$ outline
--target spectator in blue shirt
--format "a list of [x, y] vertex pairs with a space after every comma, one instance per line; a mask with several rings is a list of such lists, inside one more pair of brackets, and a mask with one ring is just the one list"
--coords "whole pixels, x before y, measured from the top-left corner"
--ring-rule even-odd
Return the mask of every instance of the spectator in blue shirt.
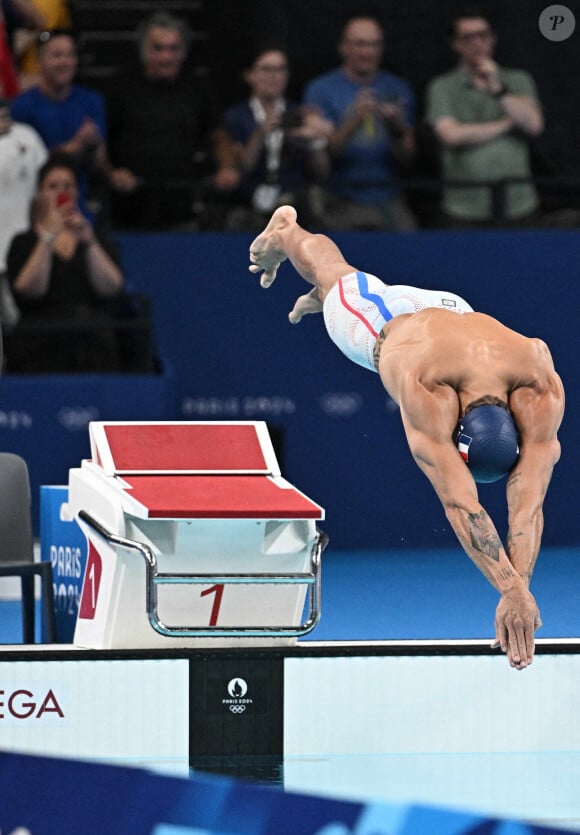
[[38, 57], [39, 79], [37, 84], [15, 98], [10, 106], [13, 120], [32, 126], [43, 140], [49, 150], [65, 153], [75, 160], [79, 176], [79, 205], [84, 214], [89, 214], [86, 203], [89, 179], [92, 175], [100, 173], [109, 176], [110, 172], [106, 149], [106, 121], [104, 100], [100, 93], [74, 83], [78, 61], [75, 41], [70, 31], [57, 29], [41, 33], [38, 43]]
[[403, 170], [412, 162], [415, 152], [415, 142], [412, 124], [414, 109], [414, 96], [410, 86], [404, 79], [380, 69], [384, 44], [383, 28], [375, 18], [366, 17], [352, 17], [344, 27], [339, 47], [342, 62], [341, 66], [311, 81], [305, 90], [305, 103], [317, 106], [325, 117], [333, 122], [335, 128], [329, 142], [329, 149], [333, 162], [333, 175], [325, 211], [327, 226], [331, 228], [412, 229], [417, 225], [404, 200], [397, 183]]

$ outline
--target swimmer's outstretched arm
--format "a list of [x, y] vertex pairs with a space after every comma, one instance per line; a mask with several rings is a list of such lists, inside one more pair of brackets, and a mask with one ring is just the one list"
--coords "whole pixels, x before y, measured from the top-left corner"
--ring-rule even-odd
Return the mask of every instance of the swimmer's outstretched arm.
[[501, 647], [512, 667], [522, 669], [532, 663], [534, 655], [534, 633], [542, 624], [537, 604], [527, 585], [512, 564], [491, 518], [479, 501], [473, 478], [450, 440], [447, 445], [417, 442], [417, 438], [411, 435], [410, 444], [417, 463], [429, 478], [440, 499], [448, 519], [463, 549], [500, 595], [494, 619], [495, 636], [491, 647]]
[[508, 478], [506, 491], [508, 508], [508, 529], [507, 546], [510, 560], [521, 577], [529, 585], [539, 551], [543, 529], [543, 505], [554, 467], [560, 457], [560, 445], [557, 435], [563, 417], [565, 396], [563, 386], [559, 376], [555, 371], [548, 350], [545, 346], [544, 359], [549, 366], [543, 389], [521, 387], [510, 394], [510, 409], [518, 427], [520, 435], [520, 453], [518, 461]]
[[516, 466], [509, 475], [507, 484], [508, 524], [507, 547], [509, 558], [515, 569], [525, 582], [529, 586], [540, 548], [544, 522], [543, 515], [543, 505], [554, 467], [560, 456], [560, 444], [555, 440], [545, 444], [522, 444], [520, 458]]
[[401, 415], [409, 446], [417, 464], [429, 479], [442, 504], [448, 519], [463, 549], [500, 595], [495, 618], [495, 639], [492, 646], [501, 646], [513, 668], [522, 669], [532, 663], [534, 652], [534, 632], [541, 624], [537, 604], [525, 583], [511, 563], [491, 518], [479, 502], [476, 484], [452, 442], [452, 432], [457, 413], [455, 394], [448, 399], [430, 393], [410, 379], [401, 392]]

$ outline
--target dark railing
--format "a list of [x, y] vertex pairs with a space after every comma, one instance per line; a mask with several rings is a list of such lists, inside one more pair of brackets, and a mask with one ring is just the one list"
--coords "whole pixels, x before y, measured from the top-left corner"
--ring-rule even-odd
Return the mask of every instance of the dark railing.
[[6, 371], [10, 373], [10, 356], [11, 340], [15, 335], [19, 338], [28, 334], [50, 338], [53, 334], [58, 336], [79, 335], [88, 341], [102, 333], [111, 333], [115, 335], [119, 359], [119, 373], [158, 373], [160, 369], [159, 359], [157, 355], [151, 299], [147, 296], [135, 293], [127, 293], [120, 297], [110, 300], [105, 307], [102, 314], [93, 318], [36, 320], [32, 321], [21, 319], [12, 327], [5, 330], [4, 338], [7, 361]]
[[[580, 218], [580, 177], [560, 175], [516, 177], [502, 179], [474, 180], [463, 180], [445, 179], [429, 176], [411, 176], [399, 179], [363, 182], [359, 183], [361, 189], [379, 186], [395, 189], [404, 193], [415, 203], [425, 196], [430, 202], [435, 202], [444, 190], [450, 188], [488, 188], [491, 193], [491, 223], [500, 226], [506, 222], [505, 210], [507, 189], [512, 185], [523, 184], [531, 184], [536, 187], [541, 201], [546, 203], [546, 209], [564, 209], [577, 210]], [[208, 206], [217, 204], [226, 205], [236, 205], [235, 194], [219, 191], [213, 188], [211, 178], [205, 176], [199, 179], [148, 179], [142, 182], [144, 186], [188, 191], [192, 199], [193, 215], [200, 219], [200, 228], [204, 228], [203, 216]], [[339, 185], [339, 181], [334, 179], [333, 184]], [[321, 183], [323, 189], [326, 183]]]
[[505, 209], [507, 200], [507, 189], [514, 185], [530, 184], [535, 186], [541, 202], [556, 198], [562, 208], [580, 209], [580, 178], [567, 176], [538, 176], [534, 177], [513, 177], [500, 180], [463, 180], [424, 178], [411, 178], [399, 181], [396, 185], [409, 195], [425, 193], [432, 196], [437, 195], [450, 188], [489, 188], [491, 195], [491, 220], [499, 226], [506, 221]]

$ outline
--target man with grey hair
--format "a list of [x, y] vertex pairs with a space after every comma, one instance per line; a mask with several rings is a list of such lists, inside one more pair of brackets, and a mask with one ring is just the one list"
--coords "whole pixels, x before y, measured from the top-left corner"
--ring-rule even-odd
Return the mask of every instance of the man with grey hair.
[[138, 66], [117, 75], [107, 98], [109, 126], [109, 152], [114, 168], [112, 183], [116, 191], [113, 197], [113, 222], [119, 226], [148, 229], [186, 228], [195, 222], [193, 206], [204, 184], [215, 192], [226, 192], [238, 185], [239, 173], [235, 165], [231, 142], [221, 123], [221, 111], [215, 95], [205, 79], [202, 85], [187, 61], [191, 37], [187, 23], [169, 14], [160, 12], [152, 15], [141, 23], [137, 31], [140, 62]]

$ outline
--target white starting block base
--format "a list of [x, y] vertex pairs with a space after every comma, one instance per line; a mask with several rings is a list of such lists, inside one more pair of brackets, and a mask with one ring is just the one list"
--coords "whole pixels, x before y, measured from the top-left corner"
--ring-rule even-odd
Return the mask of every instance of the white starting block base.
[[[292, 643], [315, 626], [318, 618], [320, 535], [315, 523], [324, 516], [323, 509], [282, 478], [264, 423], [215, 423], [90, 423], [92, 460], [70, 471], [68, 512], [76, 517], [90, 544], [74, 640], [76, 646], [99, 649], [122, 648], [267, 646]], [[305, 623], [302, 619], [307, 591], [310, 596], [310, 615]]]
[[[267, 646], [273, 644], [273, 637], [173, 637], [159, 634], [150, 626], [146, 606], [147, 577], [145, 561], [140, 554], [109, 544], [80, 519], [80, 524], [89, 539], [89, 553], [74, 641], [75, 646], [96, 648], [183, 647]], [[148, 523], [126, 517], [126, 537], [150, 544], [156, 553], [160, 572], [167, 574], [185, 574], [195, 566], [196, 573], [214, 575], [218, 566], [221, 574], [239, 575], [248, 572], [278, 574], [294, 572], [308, 573], [310, 553], [316, 534], [314, 525], [303, 522], [275, 523], [293, 544], [300, 543], [299, 549], [293, 551], [263, 552], [271, 522], [256, 520], [250, 525], [234, 520], [219, 520], [219, 540], [213, 519], [176, 523], [172, 521]], [[306, 586], [260, 585], [207, 583], [203, 584], [161, 585], [158, 592], [158, 613], [160, 621], [168, 627], [180, 629], [274, 628], [283, 624], [300, 625], [306, 594]], [[292, 644], [297, 639], [280, 637], [274, 643]]]

